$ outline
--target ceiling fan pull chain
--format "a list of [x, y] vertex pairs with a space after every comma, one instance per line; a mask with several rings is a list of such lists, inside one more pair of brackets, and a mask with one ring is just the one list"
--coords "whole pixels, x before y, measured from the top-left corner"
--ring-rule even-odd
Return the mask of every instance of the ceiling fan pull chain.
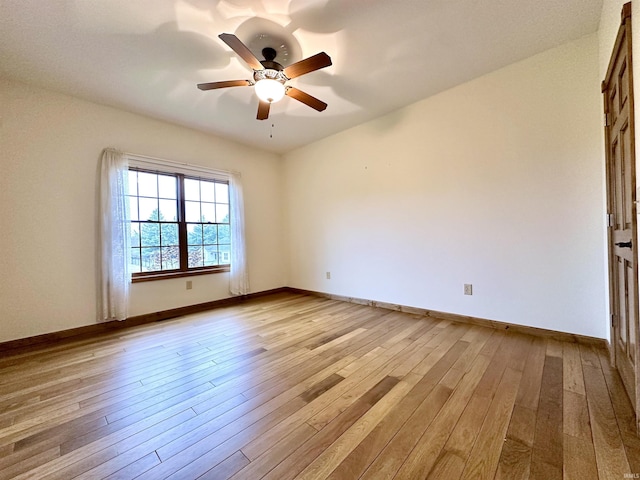
[[272, 122], [271, 127], [270, 134], [270, 138], [273, 138], [273, 131], [274, 125]]

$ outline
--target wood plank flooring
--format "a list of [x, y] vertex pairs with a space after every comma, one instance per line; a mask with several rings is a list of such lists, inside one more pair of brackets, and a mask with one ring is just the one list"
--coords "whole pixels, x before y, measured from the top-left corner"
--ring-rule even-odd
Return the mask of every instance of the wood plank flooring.
[[607, 353], [597, 348], [286, 292], [199, 314], [19, 352], [0, 358], [0, 479], [278, 479], [533, 479], [619, 479], [640, 477], [640, 439], [634, 435], [634, 414], [617, 372], [609, 366]]

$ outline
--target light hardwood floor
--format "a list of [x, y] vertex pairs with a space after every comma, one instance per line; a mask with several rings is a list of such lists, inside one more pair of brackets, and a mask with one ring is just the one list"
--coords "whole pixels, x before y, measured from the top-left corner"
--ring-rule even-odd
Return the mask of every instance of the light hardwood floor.
[[640, 440], [633, 434], [633, 411], [616, 372], [609, 367], [606, 352], [591, 347], [302, 295], [278, 294], [235, 306], [23, 352], [0, 359], [0, 478], [37, 479], [101, 478], [120, 479], [261, 479], [420, 479], [624, 479], [626, 474], [640, 474]]

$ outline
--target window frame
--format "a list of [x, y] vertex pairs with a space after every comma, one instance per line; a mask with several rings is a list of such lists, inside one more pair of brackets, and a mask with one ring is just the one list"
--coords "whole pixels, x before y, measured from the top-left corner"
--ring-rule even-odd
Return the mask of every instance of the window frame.
[[[188, 223], [222, 225], [232, 225], [229, 217], [229, 223], [209, 222], [186, 222], [186, 212], [185, 179], [189, 179], [224, 184], [229, 188], [229, 179], [213, 178], [206, 176], [201, 176], [196, 173], [185, 173], [168, 169], [157, 169], [134, 165], [129, 165], [128, 171], [132, 171], [162, 175], [172, 176], [176, 178], [177, 222], [167, 222], [178, 224], [179, 269], [163, 270], [131, 273], [131, 279], [132, 283], [209, 274], [230, 272], [230, 263], [210, 266], [188, 267]], [[141, 225], [145, 223], [163, 223], [159, 221], [139, 220], [129, 220], [129, 225], [136, 221]], [[231, 198], [229, 194], [228, 198], [229, 206]]]

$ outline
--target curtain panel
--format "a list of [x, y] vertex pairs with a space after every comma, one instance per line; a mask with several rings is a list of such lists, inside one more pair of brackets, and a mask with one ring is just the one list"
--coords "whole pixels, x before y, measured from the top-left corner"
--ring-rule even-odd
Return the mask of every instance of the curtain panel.
[[131, 280], [130, 260], [130, 233], [128, 199], [128, 160], [124, 153], [107, 147], [102, 153], [101, 164], [100, 217], [101, 221], [100, 249], [101, 253], [101, 307], [100, 320], [105, 321], [126, 319], [128, 315], [128, 305]]
[[245, 226], [243, 192], [240, 172], [230, 172], [229, 177], [230, 209], [231, 235], [231, 256], [230, 279], [230, 293], [233, 295], [246, 295], [249, 291], [249, 280], [246, 256]]

